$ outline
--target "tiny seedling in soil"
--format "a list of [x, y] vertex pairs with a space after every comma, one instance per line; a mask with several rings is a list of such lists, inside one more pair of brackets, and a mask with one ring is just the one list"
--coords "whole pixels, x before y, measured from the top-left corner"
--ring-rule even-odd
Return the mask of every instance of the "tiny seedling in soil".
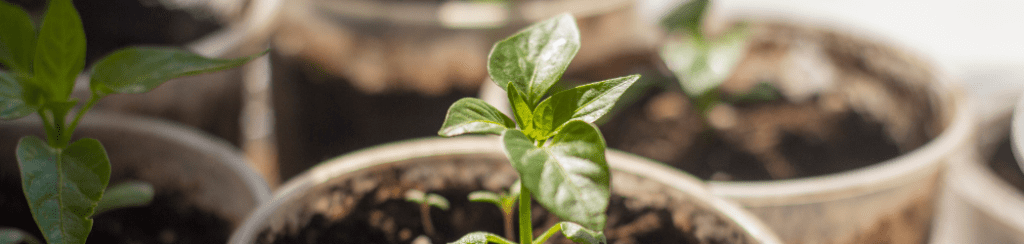
[[[154, 47], [130, 47], [116, 51], [97, 62], [92, 68], [89, 83], [91, 98], [70, 117], [79, 100], [70, 97], [76, 78], [84, 69], [86, 40], [81, 20], [71, 0], [51, 0], [38, 29], [24, 9], [0, 0], [0, 62], [8, 71], [0, 70], [0, 119], [13, 120], [35, 113], [42, 119], [46, 140], [31, 136], [22, 137], [15, 151], [21, 172], [22, 187], [33, 217], [47, 243], [76, 244], [85, 243], [93, 224], [92, 217], [103, 211], [125, 207], [145, 205], [153, 198], [153, 187], [147, 183], [131, 182], [107, 188], [110, 179], [111, 167], [106, 151], [98, 140], [85, 138], [72, 142], [72, 135], [83, 115], [102, 98], [111, 94], [135, 94], [150, 91], [170, 79], [227, 69], [239, 66], [265, 53], [237, 59], [210, 59], [178, 49]], [[26, 239], [23, 232], [12, 232], [8, 229], [1, 232], [0, 243], [15, 243]], [[7, 237], [22, 236], [17, 239]]]
[[742, 24], [731, 27], [722, 34], [714, 37], [706, 35], [704, 29], [704, 23], [705, 15], [709, 7], [709, 0], [693, 0], [678, 7], [662, 20], [662, 25], [677, 36], [682, 34], [683, 38], [674, 38], [665, 44], [660, 53], [667, 65], [676, 75], [685, 93], [689, 96], [697, 111], [703, 118], [708, 119], [710, 111], [719, 105], [724, 105], [723, 100], [732, 103], [752, 102], [773, 100], [779, 97], [773, 86], [768, 83], [760, 83], [751, 88], [747, 93], [724, 97], [718, 89], [732, 74], [741, 59], [745, 56], [747, 43], [750, 35], [746, 26]]
[[515, 208], [520, 192], [520, 182], [516, 181], [510, 188], [508, 192], [496, 193], [488, 191], [481, 191], [471, 192], [468, 196], [469, 201], [488, 203], [493, 204], [501, 210], [503, 214], [504, 221], [505, 239], [513, 239], [514, 232], [513, 229], [513, 216]]
[[418, 204], [420, 207], [421, 215], [421, 219], [424, 231], [427, 235], [434, 235], [435, 231], [432, 224], [430, 214], [430, 207], [435, 207], [442, 210], [448, 210], [450, 205], [449, 201], [445, 198], [437, 194], [431, 193], [428, 194], [418, 190], [413, 189], [406, 192], [405, 197], [406, 201], [412, 202]]
[[[604, 229], [610, 196], [610, 171], [605, 158], [606, 145], [602, 135], [593, 123], [608, 112], [620, 97], [640, 76], [634, 75], [583, 85], [548, 95], [551, 87], [557, 82], [580, 47], [579, 32], [572, 15], [564, 14], [533, 25], [494, 45], [489, 56], [488, 69], [491, 78], [496, 84], [505, 89], [515, 117], [515, 121], [480, 99], [465, 98], [453, 103], [438, 134], [447, 137], [470, 133], [499, 135], [506, 155], [520, 178], [518, 204], [519, 244], [543, 243], [559, 231], [568, 239], [578, 243], [605, 243]], [[564, 221], [550, 227], [546, 232], [534, 239], [530, 207], [532, 199]], [[514, 243], [508, 239], [491, 233], [473, 232], [459, 239], [454, 243]]]

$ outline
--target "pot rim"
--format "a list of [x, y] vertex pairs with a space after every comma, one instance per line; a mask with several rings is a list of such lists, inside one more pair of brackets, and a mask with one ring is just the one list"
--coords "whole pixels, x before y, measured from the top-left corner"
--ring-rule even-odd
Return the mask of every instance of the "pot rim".
[[972, 149], [968, 152], [953, 156], [949, 173], [944, 183], [950, 188], [950, 193], [960, 197], [956, 198], [966, 202], [975, 210], [983, 213], [987, 217], [991, 218], [1016, 230], [1024, 230], [1024, 193], [1000, 178], [991, 168], [987, 167], [987, 163], [977, 150]]
[[[491, 136], [462, 136], [453, 138], [423, 138], [385, 144], [361, 150], [328, 160], [289, 180], [278, 189], [271, 200], [258, 207], [232, 235], [227, 243], [252, 243], [266, 221], [273, 216], [274, 211], [289, 204], [289, 200], [301, 197], [302, 193], [320, 184], [326, 183], [336, 176], [382, 164], [434, 155], [457, 155], [474, 154], [482, 152], [504, 152], [498, 140]], [[610, 149], [606, 153], [610, 169], [641, 176], [691, 195], [695, 204], [702, 205], [718, 211], [727, 218], [734, 220], [736, 225], [748, 233], [756, 241], [767, 244], [782, 243], [768, 227], [750, 213], [733, 203], [711, 195], [698, 179], [677, 170], [641, 157]]]
[[1020, 167], [1024, 170], [1024, 96], [1021, 96], [1021, 98], [1017, 103], [1013, 113], [1011, 124], [1011, 132], [1010, 136], [1012, 136], [1011, 141], [1014, 155]]
[[885, 161], [858, 169], [819, 176], [783, 180], [734, 182], [708, 181], [708, 187], [714, 195], [730, 199], [749, 207], [762, 207], [825, 202], [867, 195], [882, 189], [894, 188], [905, 182], [913, 182], [929, 176], [945, 167], [945, 159], [961, 150], [974, 133], [973, 117], [970, 111], [970, 101], [964, 99], [963, 90], [957, 85], [946, 81], [944, 76], [939, 76], [937, 81], [931, 85], [929, 90], [939, 96], [934, 100], [945, 127], [940, 134], [919, 148]]
[[[180, 143], [191, 150], [205, 154], [215, 158], [217, 162], [221, 162], [240, 178], [253, 197], [257, 206], [270, 200], [271, 196], [269, 185], [255, 170], [251, 168], [243, 157], [241, 151], [224, 140], [183, 125], [157, 119], [99, 111], [92, 111], [85, 114], [79, 124], [79, 128], [87, 127], [94, 128], [110, 128], [141, 135], [150, 135], [156, 137], [166, 138]], [[20, 124], [24, 125], [41, 123], [38, 116], [29, 116], [21, 119], [1, 122], [8, 124]]]
[[[503, 27], [512, 24], [524, 24], [533, 23], [563, 12], [570, 12], [577, 18], [584, 18], [601, 14], [633, 4], [636, 0], [610, 0], [602, 1], [580, 0], [535, 1], [508, 3], [448, 1], [441, 3], [406, 2], [397, 1], [359, 0], [334, 1], [327, 3], [320, 1], [312, 1], [307, 1], [311, 7], [333, 16], [341, 16], [367, 22], [388, 22], [402, 25], [429, 26], [458, 29], [491, 28]], [[460, 16], [468, 13], [478, 13], [471, 17]], [[481, 15], [479, 13], [494, 13]], [[496, 17], [493, 15], [501, 15], [505, 16]]]

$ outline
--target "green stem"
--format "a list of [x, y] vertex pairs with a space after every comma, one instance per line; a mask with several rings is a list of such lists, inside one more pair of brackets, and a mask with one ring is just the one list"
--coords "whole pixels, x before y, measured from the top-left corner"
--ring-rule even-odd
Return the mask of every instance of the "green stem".
[[44, 128], [46, 135], [47, 141], [51, 146], [56, 148], [58, 139], [57, 137], [57, 133], [56, 129], [51, 121], [53, 120], [48, 117], [47, 109], [41, 107], [37, 112], [43, 122]]
[[71, 131], [74, 131], [77, 127], [80, 121], [84, 114], [92, 108], [100, 98], [100, 97], [96, 96], [96, 94], [92, 94], [94, 95], [91, 95], [89, 100], [85, 106], [81, 109], [78, 111], [73, 120], [70, 127], [69, 127]]
[[520, 244], [532, 244], [533, 235], [532, 232], [531, 203], [531, 192], [520, 182], [519, 211], [519, 222]]
[[561, 230], [561, 224], [555, 224], [555, 225], [551, 227], [543, 234], [536, 239], [535, 238], [534, 243], [541, 244], [545, 242], [552, 236], [556, 233]]

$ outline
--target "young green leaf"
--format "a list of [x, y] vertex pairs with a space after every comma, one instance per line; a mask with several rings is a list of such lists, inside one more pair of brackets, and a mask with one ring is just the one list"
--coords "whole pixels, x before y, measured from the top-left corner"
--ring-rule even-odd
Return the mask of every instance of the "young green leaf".
[[687, 32], [693, 33], [697, 33], [701, 32], [701, 28], [702, 22], [709, 0], [691, 0], [688, 2], [681, 5], [669, 13], [662, 21], [662, 25], [671, 30], [682, 29]]
[[521, 130], [528, 135], [532, 134], [534, 130], [533, 115], [533, 107], [527, 103], [524, 96], [516, 87], [513, 83], [508, 83], [506, 90], [516, 121], [519, 125], [520, 130]]
[[[534, 127], [537, 131], [548, 134], [552, 133], [559, 127], [571, 120], [581, 120], [588, 123], [593, 123], [610, 110], [621, 96], [633, 83], [639, 79], [639, 75], [632, 75], [579, 86], [574, 88], [557, 93], [541, 102], [534, 111]], [[546, 138], [550, 136], [542, 136]]]
[[489, 56], [488, 71], [493, 81], [501, 87], [506, 88], [509, 83], [515, 84], [524, 94], [525, 100], [531, 107], [536, 105], [552, 85], [557, 82], [580, 47], [579, 32], [572, 16], [568, 14], [563, 14], [531, 26], [508, 38], [495, 44]]
[[22, 98], [22, 91], [21, 84], [13, 75], [3, 71], [0, 71], [0, 119], [7, 120], [17, 119], [28, 115], [34, 112], [35, 109], [27, 105]]
[[490, 233], [482, 232], [474, 232], [466, 235], [454, 242], [449, 244], [485, 244], [489, 243], [508, 244], [514, 244], [514, 242], [505, 239], [499, 236]]
[[505, 130], [516, 126], [514, 121], [491, 105], [477, 98], [464, 98], [457, 101], [449, 108], [445, 121], [438, 133], [441, 136], [448, 137], [471, 133], [480, 133], [500, 135]]
[[94, 215], [98, 215], [111, 210], [132, 207], [146, 206], [152, 201], [155, 195], [155, 190], [151, 183], [137, 181], [130, 181], [116, 185], [105, 190], [104, 194], [96, 206]]
[[33, 236], [33, 235], [19, 229], [11, 228], [5, 228], [0, 228], [0, 244], [17, 244], [21, 243], [32, 244], [41, 244], [41, 242]]
[[23, 10], [17, 6], [0, 0], [0, 64], [5, 65], [16, 73], [29, 74], [33, 72], [32, 67], [36, 42], [36, 37], [35, 28], [28, 14]]
[[665, 44], [661, 51], [661, 55], [666, 64], [679, 78], [685, 92], [692, 97], [700, 96], [717, 87], [726, 80], [745, 55], [748, 33], [744, 27], [734, 28], [723, 36], [710, 43], [700, 43], [694, 40], [686, 41], [671, 41]]
[[606, 237], [600, 232], [597, 232], [583, 227], [575, 223], [569, 222], [561, 222], [557, 225], [559, 225], [561, 230], [563, 234], [566, 238], [571, 240], [576, 243], [591, 244], [603, 244], [607, 243]]
[[74, 7], [71, 0], [51, 0], [42, 22], [35, 48], [34, 61], [34, 82], [45, 88], [44, 92], [50, 101], [64, 101], [70, 96], [76, 76], [83, 70], [85, 63], [86, 39], [80, 18]]
[[179, 49], [154, 47], [130, 47], [119, 50], [97, 62], [91, 73], [90, 87], [94, 94], [101, 96], [116, 93], [143, 93], [149, 91], [171, 79], [185, 76], [194, 75], [238, 67], [268, 52], [263, 52], [252, 56], [234, 59], [213, 59]]
[[532, 140], [520, 131], [508, 130], [502, 135], [505, 151], [513, 166], [518, 172], [525, 188], [534, 194], [536, 201], [562, 219], [568, 221], [579, 223], [588, 228], [603, 230], [606, 218], [605, 214], [610, 196], [610, 175], [605, 156], [605, 142], [597, 128], [591, 124], [576, 119], [565, 124], [561, 130], [554, 136], [550, 145], [543, 147], [536, 147]]
[[84, 139], [74, 142], [64, 149], [54, 149], [45, 142], [33, 136], [21, 138], [16, 150], [19, 165], [21, 169], [22, 185], [33, 216], [47, 243], [76, 244], [85, 243], [94, 221], [89, 217], [93, 215], [94, 209], [109, 181], [110, 173], [110, 164], [105, 151], [101, 144], [95, 139]]

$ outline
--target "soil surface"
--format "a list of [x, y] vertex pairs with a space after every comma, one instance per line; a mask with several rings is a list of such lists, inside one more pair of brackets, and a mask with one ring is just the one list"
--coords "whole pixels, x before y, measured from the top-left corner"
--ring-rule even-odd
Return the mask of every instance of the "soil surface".
[[[566, 74], [570, 79], [601, 80], [641, 72], [648, 84], [632, 90], [607, 121], [600, 126], [609, 146], [669, 164], [704, 179], [732, 181], [756, 181], [818, 176], [860, 168], [890, 159], [917, 148], [938, 134], [941, 123], [932, 104], [936, 101], [929, 87], [935, 80], [928, 65], [899, 50], [865, 40], [820, 29], [774, 23], [760, 23], [754, 27], [747, 55], [719, 90], [723, 98], [744, 94], [757, 84], [768, 83], [777, 88], [780, 99], [764, 102], [736, 102], [717, 107], [710, 112], [707, 121], [694, 109], [674, 78], [658, 78], [668, 73], [660, 60], [614, 60], [630, 68], [592, 70], [594, 74]], [[647, 65], [655, 68], [636, 68]]]
[[[448, 243], [472, 231], [485, 231], [503, 235], [503, 218], [499, 209], [488, 203], [469, 202], [465, 197], [471, 192], [479, 190], [497, 191], [512, 183], [516, 176], [503, 158], [472, 158], [441, 156], [400, 162], [401, 166], [380, 166], [373, 168], [376, 172], [361, 171], [357, 174], [331, 180], [330, 186], [316, 188], [305, 195], [290, 213], [280, 213], [271, 220], [270, 227], [260, 232], [257, 243], [423, 243], [414, 241], [424, 235], [433, 243]], [[613, 178], [613, 195], [609, 207], [606, 234], [610, 243], [749, 243], [734, 226], [730, 226], [720, 217], [684, 201], [686, 197], [632, 175], [616, 174]], [[411, 189], [418, 189], [442, 195], [450, 201], [452, 207], [446, 211], [435, 208], [430, 209], [431, 220], [437, 233], [429, 235], [424, 232], [418, 205], [403, 200], [403, 193]], [[532, 211], [536, 235], [559, 221], [554, 215], [548, 213], [535, 202]], [[573, 243], [556, 234], [548, 243]]]
[[1008, 137], [1001, 142], [993, 155], [988, 159], [989, 165], [1000, 178], [1014, 186], [1024, 194], [1024, 175], [1013, 153], [1013, 146], [1009, 137]]

